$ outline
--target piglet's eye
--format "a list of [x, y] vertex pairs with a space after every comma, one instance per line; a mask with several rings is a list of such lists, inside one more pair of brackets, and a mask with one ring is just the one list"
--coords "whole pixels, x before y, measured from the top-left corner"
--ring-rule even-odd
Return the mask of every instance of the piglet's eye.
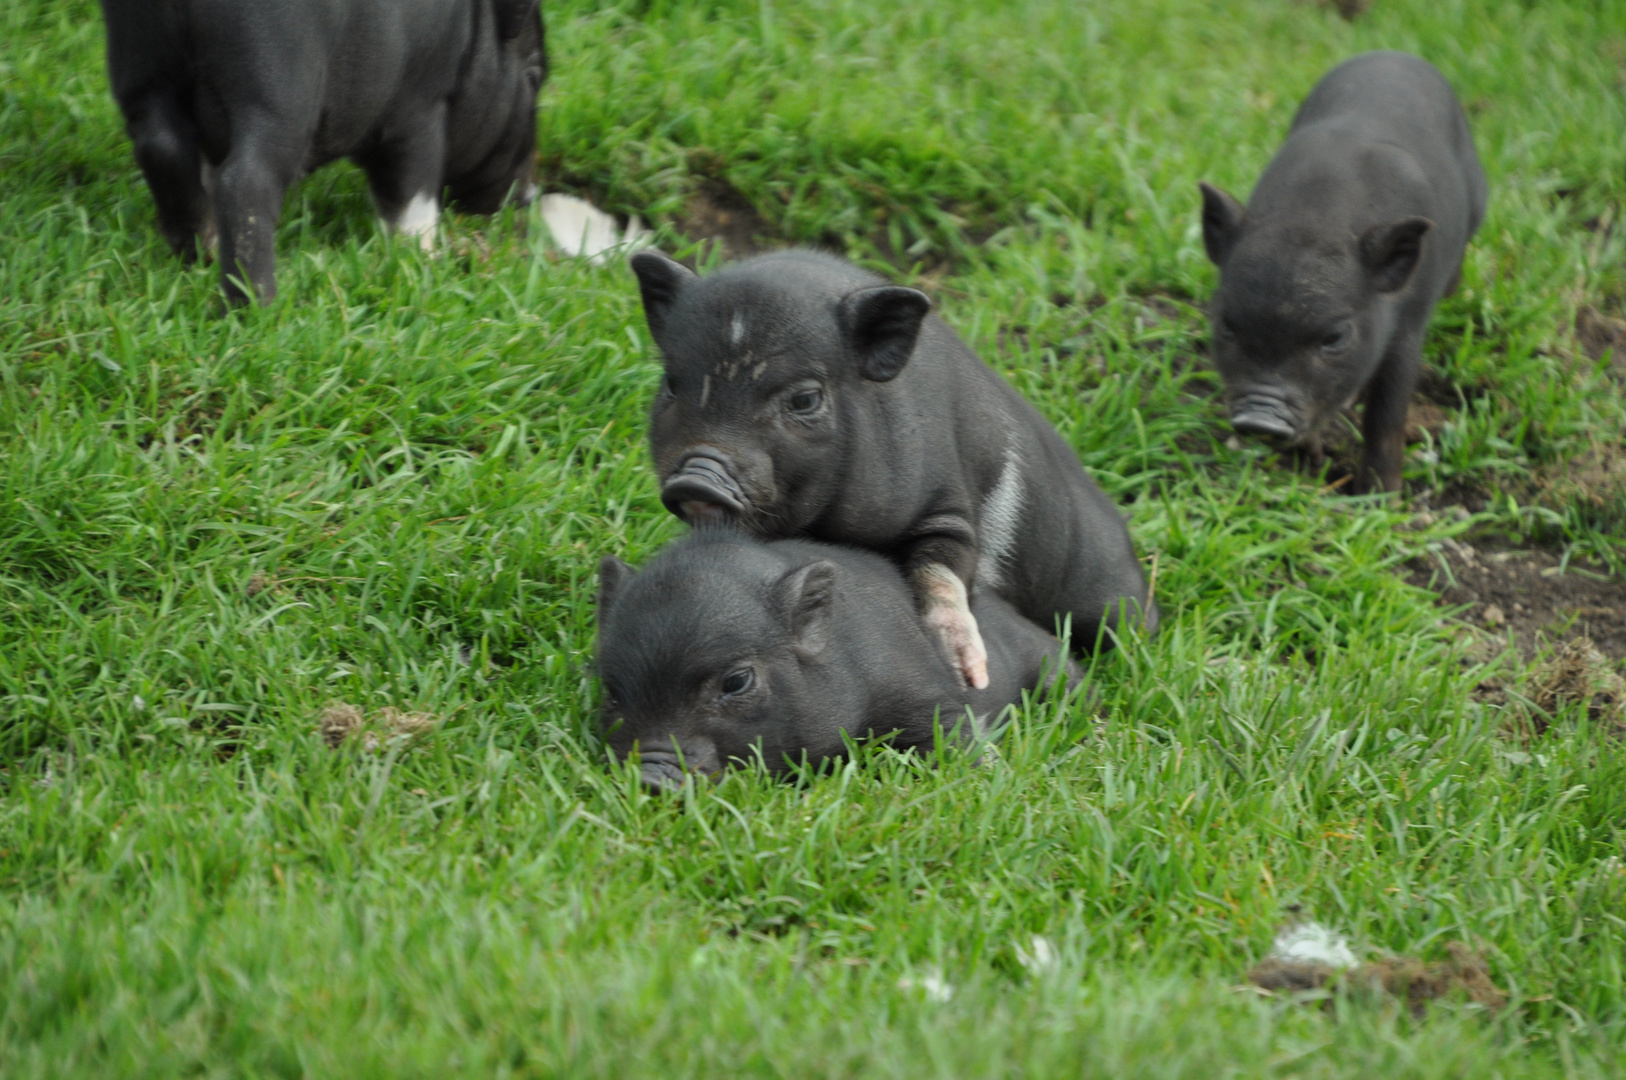
[[1323, 337], [1321, 344], [1322, 349], [1329, 351], [1335, 351], [1345, 347], [1352, 335], [1352, 328], [1347, 322], [1327, 332]]
[[792, 413], [805, 414], [815, 412], [822, 402], [822, 390], [815, 387], [799, 390], [790, 397], [787, 404]]
[[723, 681], [721, 689], [724, 696], [732, 696], [745, 692], [754, 684], [754, 674], [750, 668], [742, 668], [730, 673]]

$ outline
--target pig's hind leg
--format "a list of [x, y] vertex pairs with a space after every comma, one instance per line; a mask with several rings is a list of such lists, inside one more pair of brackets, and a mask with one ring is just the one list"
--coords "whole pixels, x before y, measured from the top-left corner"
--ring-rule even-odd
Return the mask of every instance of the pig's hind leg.
[[429, 108], [414, 111], [408, 118], [392, 123], [369, 153], [356, 159], [368, 174], [371, 190], [381, 218], [392, 229], [401, 235], [416, 238], [424, 251], [433, 251], [437, 240], [440, 218], [440, 201], [445, 163], [446, 114], [444, 101]]
[[174, 252], [188, 265], [198, 257], [200, 240], [206, 248], [214, 241], [212, 211], [203, 180], [203, 165], [195, 122], [179, 100], [179, 91], [167, 88], [156, 90], [125, 104], [126, 125], [136, 156], [155, 201], [161, 232]]
[[287, 189], [299, 175], [306, 141], [299, 134], [306, 126], [261, 115], [245, 118], [241, 126], [246, 129], [240, 137], [234, 132], [233, 145], [214, 177], [213, 194], [219, 240], [222, 286], [229, 303], [241, 303], [257, 296], [261, 303], [269, 303], [275, 296], [275, 232]]

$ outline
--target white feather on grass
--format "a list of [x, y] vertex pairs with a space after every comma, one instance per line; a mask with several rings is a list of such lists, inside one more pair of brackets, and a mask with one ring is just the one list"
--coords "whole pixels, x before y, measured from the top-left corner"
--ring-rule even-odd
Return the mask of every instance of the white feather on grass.
[[1316, 964], [1340, 970], [1356, 966], [1358, 961], [1345, 937], [1332, 929], [1314, 921], [1297, 924], [1280, 930], [1274, 940], [1271, 958], [1278, 960], [1304, 964]]
[[649, 234], [637, 216], [631, 217], [625, 230], [619, 227], [614, 217], [580, 198], [562, 194], [547, 194], [537, 200], [539, 214], [551, 237], [554, 247], [565, 254], [583, 258], [596, 265], [603, 265], [614, 253], [646, 244]]

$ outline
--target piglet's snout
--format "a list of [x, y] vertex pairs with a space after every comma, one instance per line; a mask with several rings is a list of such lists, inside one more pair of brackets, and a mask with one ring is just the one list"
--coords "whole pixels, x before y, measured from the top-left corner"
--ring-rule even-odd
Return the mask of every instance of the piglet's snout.
[[739, 515], [745, 508], [745, 495], [723, 455], [713, 452], [695, 452], [685, 457], [677, 470], [665, 480], [661, 493], [662, 502], [670, 512], [692, 524], [705, 519], [726, 519]]
[[1292, 443], [1297, 436], [1297, 425], [1292, 413], [1280, 399], [1264, 395], [1250, 395], [1233, 402], [1231, 422], [1234, 429], [1242, 434], [1261, 437], [1276, 443]]
[[667, 791], [681, 788], [686, 774], [675, 761], [644, 759], [640, 766], [640, 777], [644, 786], [652, 791]]
[[709, 777], [722, 770], [715, 747], [707, 740], [702, 739], [681, 747], [681, 753], [639, 749], [640, 777], [645, 787], [653, 791], [668, 791], [681, 788], [687, 776]]

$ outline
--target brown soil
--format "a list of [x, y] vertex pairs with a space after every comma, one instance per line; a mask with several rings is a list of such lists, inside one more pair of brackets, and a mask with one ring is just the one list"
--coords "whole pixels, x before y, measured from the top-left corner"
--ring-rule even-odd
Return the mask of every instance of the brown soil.
[[1626, 377], [1626, 318], [1604, 312], [1594, 306], [1581, 307], [1576, 317], [1575, 330], [1577, 340], [1589, 358], [1597, 362], [1609, 354], [1611, 371], [1618, 376]]
[[1386, 995], [1405, 1003], [1414, 1017], [1422, 1018], [1430, 1001], [1462, 996], [1494, 1011], [1504, 1007], [1508, 997], [1491, 981], [1485, 961], [1466, 946], [1455, 942], [1447, 944], [1448, 960], [1430, 964], [1406, 956], [1364, 964], [1343, 972], [1321, 964], [1269, 958], [1248, 972], [1248, 980], [1264, 991], [1289, 993], [1316, 990], [1330, 985], [1353, 993]]
[[1333, 9], [1346, 21], [1353, 21], [1370, 7], [1372, 0], [1320, 0], [1320, 7]]
[[[1552, 657], [1537, 668], [1522, 689], [1521, 697], [1529, 706], [1507, 726], [1510, 734], [1526, 740], [1543, 734], [1560, 711], [1570, 705], [1583, 704], [1592, 722], [1617, 735], [1623, 733], [1622, 708], [1626, 701], [1626, 681], [1588, 637], [1571, 639]], [[1504, 705], [1507, 697], [1505, 686], [1482, 686], [1482, 697], [1488, 698], [1501, 689]]]
[[[701, 181], [674, 223], [679, 232], [694, 241], [709, 241], [720, 247], [726, 260], [736, 260], [789, 246], [787, 240], [741, 191], [725, 180], [712, 176]], [[957, 263], [954, 254], [934, 251], [918, 257], [894, 248], [884, 222], [868, 235], [880, 259], [901, 270], [914, 271], [910, 284], [930, 293], [938, 289]], [[964, 229], [966, 247], [981, 247], [995, 229]], [[831, 233], [814, 245], [837, 253], [845, 249], [844, 237]], [[710, 159], [701, 159], [703, 165], [716, 166]]]
[[1561, 572], [1559, 556], [1541, 549], [1521, 549], [1484, 541], [1479, 545], [1449, 539], [1429, 557], [1414, 560], [1405, 567], [1410, 583], [1439, 592], [1441, 607], [1469, 606], [1460, 617], [1501, 637], [1510, 630], [1521, 657], [1528, 662], [1544, 647], [1588, 636], [1611, 661], [1626, 658], [1626, 582], [1610, 579], [1602, 568], [1572, 560]]
[[775, 242], [773, 228], [748, 199], [727, 181], [713, 178], [703, 181], [691, 197], [676, 225], [683, 234], [693, 240], [708, 240], [721, 247], [725, 257], [732, 260], [755, 255], [781, 245]]

